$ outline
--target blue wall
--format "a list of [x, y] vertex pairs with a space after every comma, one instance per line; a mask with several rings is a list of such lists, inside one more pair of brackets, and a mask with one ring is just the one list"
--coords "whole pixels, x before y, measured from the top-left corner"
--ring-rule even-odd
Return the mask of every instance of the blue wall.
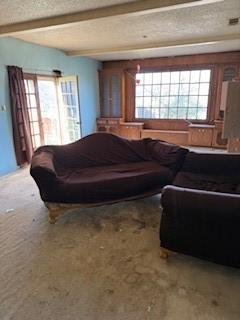
[[0, 176], [17, 169], [12, 138], [12, 133], [10, 107], [9, 98], [8, 81], [6, 69], [6, 65], [15, 65], [21, 67], [27, 71], [27, 69], [34, 69], [49, 70], [58, 69], [62, 71], [64, 76], [71, 75], [77, 75], [79, 82], [80, 105], [82, 125], [82, 136], [86, 135], [95, 131], [96, 118], [99, 113], [99, 100], [98, 77], [97, 70], [101, 67], [101, 63], [93, 59], [77, 57], [68, 57], [62, 52], [58, 50], [36, 45], [12, 38], [0, 38], [0, 106], [5, 105], [7, 109], [6, 112], [0, 110]]

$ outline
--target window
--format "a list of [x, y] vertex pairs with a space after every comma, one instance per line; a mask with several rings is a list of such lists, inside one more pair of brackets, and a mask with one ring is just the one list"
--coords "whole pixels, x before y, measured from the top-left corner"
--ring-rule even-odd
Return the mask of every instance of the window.
[[135, 118], [156, 119], [177, 119], [200, 120], [207, 120], [210, 81], [211, 73], [211, 69], [205, 69], [203, 70], [179, 71], [164, 72], [140, 73], [136, 74], [135, 107]]

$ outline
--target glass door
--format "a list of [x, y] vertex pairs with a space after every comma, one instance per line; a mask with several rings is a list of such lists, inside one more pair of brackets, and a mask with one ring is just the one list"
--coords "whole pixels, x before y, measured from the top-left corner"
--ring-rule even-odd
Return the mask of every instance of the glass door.
[[60, 113], [62, 126], [62, 135], [63, 143], [68, 143], [73, 142], [81, 138], [81, 126], [79, 106], [78, 87], [78, 83], [77, 76], [70, 76], [66, 77], [62, 77], [58, 79], [59, 84], [60, 106], [61, 111]]
[[52, 77], [44, 76], [38, 76], [37, 79], [40, 102], [41, 115], [42, 119], [44, 138], [44, 142], [49, 145], [54, 144], [62, 144], [62, 136], [60, 122], [60, 113], [58, 101], [56, 82], [56, 78]]
[[39, 98], [38, 94], [37, 79], [36, 75], [28, 74], [24, 74], [25, 94], [26, 94], [27, 104], [27, 109], [29, 117], [30, 128], [31, 132], [31, 137], [33, 148], [34, 150], [45, 143], [44, 139], [44, 135], [43, 131], [41, 114], [40, 107]]

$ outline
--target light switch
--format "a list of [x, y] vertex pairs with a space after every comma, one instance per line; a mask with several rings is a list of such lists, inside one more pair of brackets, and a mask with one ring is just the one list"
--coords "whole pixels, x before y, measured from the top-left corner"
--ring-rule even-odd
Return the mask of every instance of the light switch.
[[6, 105], [1, 105], [0, 110], [2, 112], [6, 112]]

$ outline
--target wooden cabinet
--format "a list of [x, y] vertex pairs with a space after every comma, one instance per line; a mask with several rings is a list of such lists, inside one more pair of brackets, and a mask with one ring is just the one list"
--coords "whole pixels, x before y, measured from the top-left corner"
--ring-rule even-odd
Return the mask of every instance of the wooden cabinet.
[[120, 126], [120, 135], [129, 139], [141, 139], [141, 132], [143, 128], [144, 123], [137, 123], [128, 122], [124, 123], [121, 123]]
[[123, 71], [113, 70], [100, 70], [99, 73], [100, 100], [100, 114], [101, 118], [119, 118], [123, 117], [124, 101], [124, 75]]
[[107, 132], [119, 135], [120, 133], [119, 127], [120, 123], [123, 120], [120, 118], [98, 118], [97, 121], [97, 131], [102, 132]]
[[232, 138], [228, 140], [228, 146], [227, 148], [228, 152], [233, 153], [240, 153], [240, 138]]
[[228, 141], [228, 140], [223, 138], [222, 136], [223, 134], [223, 121], [221, 120], [215, 120], [214, 123], [213, 135], [212, 146], [214, 148], [219, 148], [226, 149]]
[[190, 124], [189, 127], [189, 145], [196, 146], [198, 146], [211, 147], [212, 145], [213, 134], [214, 126], [210, 125], [206, 125]]

